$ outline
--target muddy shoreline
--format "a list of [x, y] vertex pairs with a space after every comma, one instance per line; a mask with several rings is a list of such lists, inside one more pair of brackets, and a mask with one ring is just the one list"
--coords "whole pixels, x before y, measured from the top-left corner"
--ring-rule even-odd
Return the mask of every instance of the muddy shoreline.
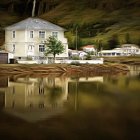
[[110, 62], [108, 63], [115, 63], [122, 64], [135, 65], [140, 65], [140, 57], [139, 56], [135, 57], [137, 56], [133, 57], [132, 56], [128, 57], [116, 57], [118, 58], [114, 57], [104, 57], [104, 62], [106, 63]]
[[63, 75], [70, 76], [76, 75], [83, 76], [91, 76], [95, 75], [110, 74], [116, 74], [122, 72], [128, 72], [129, 70], [130, 69], [126, 66], [128, 65], [120, 64], [104, 64], [98, 65], [100, 64], [94, 65], [89, 64], [79, 65], [75, 65], [57, 64], [45, 65], [43, 64], [39, 65], [35, 64], [31, 65], [19, 64], [0, 64], [0, 75], [13, 75], [24, 76], [28, 75], [33, 76], [42, 75], [47, 76], [51, 75], [52, 76], [59, 76]]

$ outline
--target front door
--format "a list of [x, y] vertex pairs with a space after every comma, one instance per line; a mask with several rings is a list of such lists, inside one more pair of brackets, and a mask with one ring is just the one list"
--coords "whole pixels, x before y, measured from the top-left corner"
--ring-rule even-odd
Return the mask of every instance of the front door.
[[28, 56], [33, 56], [34, 54], [34, 45], [28, 45], [28, 54], [27, 52]]

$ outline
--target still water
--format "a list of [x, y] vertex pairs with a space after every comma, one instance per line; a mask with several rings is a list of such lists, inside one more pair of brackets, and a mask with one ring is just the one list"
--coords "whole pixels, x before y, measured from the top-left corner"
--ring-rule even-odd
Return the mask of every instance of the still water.
[[23, 139], [24, 140], [72, 140], [111, 140], [109, 139], [118, 140], [139, 140], [140, 138], [140, 66], [130, 66], [131, 71], [129, 73], [113, 75], [106, 75], [90, 77], [64, 77], [66, 76], [56, 77], [51, 76], [49, 77], [26, 77], [10, 76], [12, 77], [4, 76], [0, 76], [0, 139], [2, 140], [6, 139], [11, 140]]

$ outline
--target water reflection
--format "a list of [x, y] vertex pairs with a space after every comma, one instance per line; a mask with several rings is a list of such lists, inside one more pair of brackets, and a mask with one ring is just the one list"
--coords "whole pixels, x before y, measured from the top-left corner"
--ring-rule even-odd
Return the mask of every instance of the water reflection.
[[139, 133], [140, 121], [140, 85], [140, 80], [139, 69], [134, 67], [133, 72], [126, 74], [110, 75], [110, 74], [101, 76], [91, 77], [35, 77], [37, 78], [29, 77], [19, 77], [15, 76], [11, 77], [4, 77], [0, 76], [0, 140], [5, 138], [10, 139], [30, 139], [43, 140], [50, 139], [87, 140], [91, 140], [96, 139], [100, 140], [104, 139], [127, 140], [132, 139], [136, 140], [140, 139]]
[[136, 65], [130, 65], [128, 66], [130, 70], [131, 71], [127, 74], [130, 76], [140, 76], [140, 66]]
[[3, 90], [5, 98], [4, 100], [5, 102], [4, 110], [6, 112], [29, 121], [34, 121], [42, 119], [44, 119], [53, 115], [60, 113], [64, 111], [64, 107], [63, 104], [67, 99], [67, 93], [68, 95], [67, 88], [68, 84], [65, 80], [63, 77], [63, 79], [57, 78], [49, 78], [51, 77], [45, 78], [31, 78], [27, 77], [23, 78], [19, 78], [15, 81], [13, 81], [13, 78], [10, 78], [6, 77], [8, 78], [4, 78], [9, 80], [7, 87], [5, 87], [1, 88], [1, 93]]
[[5, 97], [1, 97], [2, 102], [6, 102], [3, 104], [4, 103], [0, 103], [4, 105], [4, 111], [7, 113], [31, 122], [48, 118], [52, 116], [57, 115], [60, 113], [64, 112], [65, 108], [64, 104], [67, 100], [68, 96], [68, 84], [71, 83], [76, 83], [76, 89], [78, 92], [78, 86], [77, 86], [79, 82], [103, 82], [103, 77], [100, 76], [96, 77], [81, 77], [77, 79], [78, 78], [58, 77], [43, 77], [35, 78], [27, 77], [18, 78], [12, 77], [4, 77], [0, 78], [5, 83], [1, 82], [1, 86], [0, 91], [4, 93], [2, 95]]

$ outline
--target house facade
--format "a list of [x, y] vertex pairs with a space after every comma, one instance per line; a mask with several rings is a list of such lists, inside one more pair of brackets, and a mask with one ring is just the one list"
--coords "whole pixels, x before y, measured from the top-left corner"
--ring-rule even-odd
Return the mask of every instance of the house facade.
[[121, 47], [123, 51], [123, 55], [127, 56], [134, 55], [140, 55], [140, 49], [138, 45], [134, 44], [124, 44], [122, 45], [121, 46]]
[[[67, 40], [64, 36], [64, 33], [65, 29], [59, 26], [44, 20], [37, 18], [28, 18], [24, 20], [12, 25], [5, 28], [5, 49], [8, 51], [13, 53], [14, 57], [15, 58], [24, 59], [30, 57], [31, 57], [34, 59], [39, 59], [40, 57], [44, 57], [45, 46], [44, 43], [50, 36], [54, 36], [55, 37], [60, 41], [62, 42], [65, 48], [65, 51], [61, 54], [56, 56], [56, 57], [63, 58], [67, 58], [68, 56], [68, 45]], [[50, 57], [52, 56], [51, 54]]]

